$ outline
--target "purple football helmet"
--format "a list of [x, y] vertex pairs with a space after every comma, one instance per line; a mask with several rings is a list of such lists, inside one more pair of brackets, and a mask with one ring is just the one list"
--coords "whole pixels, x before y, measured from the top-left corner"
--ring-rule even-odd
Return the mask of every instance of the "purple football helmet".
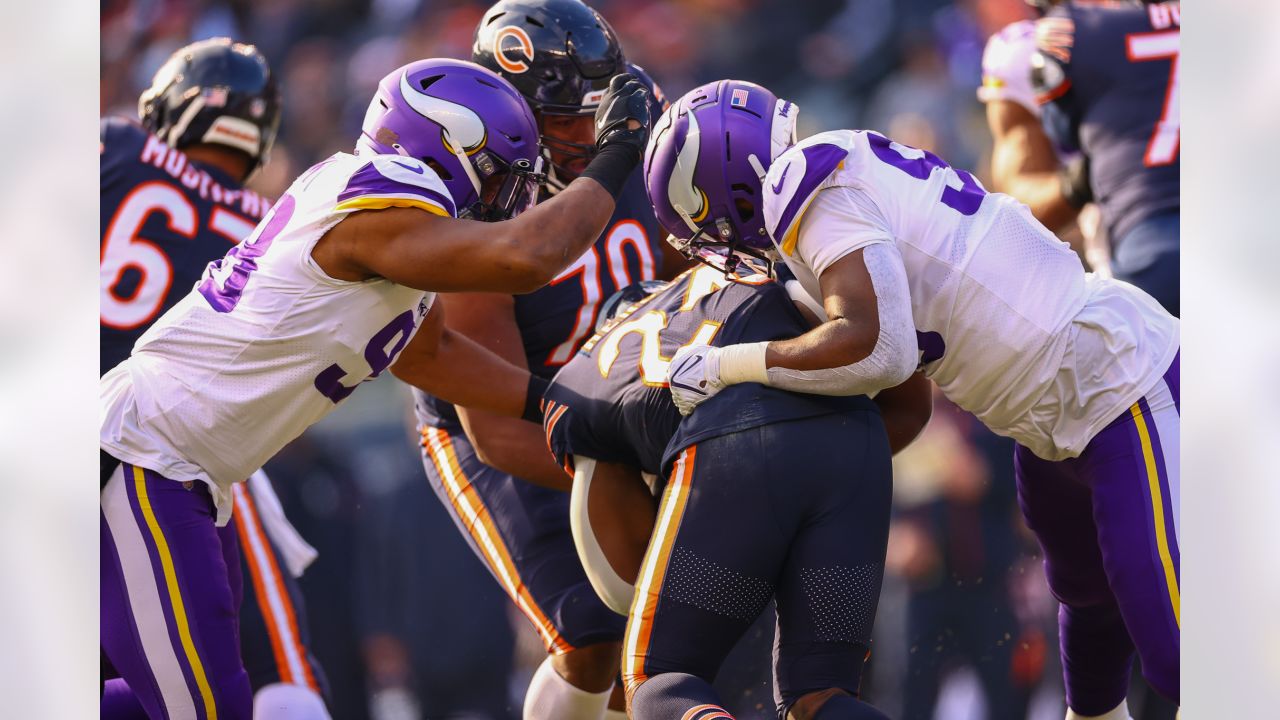
[[537, 125], [523, 97], [502, 77], [476, 64], [451, 59], [426, 59], [407, 64], [384, 77], [366, 113], [355, 154], [391, 154], [418, 158], [438, 173], [455, 202], [460, 217], [496, 222], [516, 215], [535, 204], [539, 188], [544, 180]]
[[797, 105], [778, 98], [761, 85], [743, 81], [724, 80], [697, 87], [672, 104], [654, 125], [645, 158], [645, 187], [660, 223], [671, 236], [668, 240], [686, 256], [706, 262], [719, 255], [713, 264], [731, 273], [737, 263], [737, 252], [770, 261], [774, 256], [773, 245], [766, 229], [763, 214], [763, 180], [772, 161], [796, 140], [795, 124]]

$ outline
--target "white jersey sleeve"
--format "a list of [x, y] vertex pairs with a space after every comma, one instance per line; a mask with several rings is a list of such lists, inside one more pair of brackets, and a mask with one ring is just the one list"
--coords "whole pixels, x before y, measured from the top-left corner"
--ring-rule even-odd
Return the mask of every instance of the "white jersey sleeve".
[[[974, 413], [995, 432], [1017, 439], [1042, 458], [1057, 459], [1079, 453], [1092, 435], [1148, 389], [1147, 381], [1160, 376], [1177, 346], [1176, 320], [1147, 309], [1136, 291], [1102, 292], [1087, 278], [1076, 254], [1032, 217], [1026, 207], [1007, 195], [987, 192], [971, 174], [951, 167], [935, 155], [866, 131], [835, 131], [812, 136], [777, 157], [765, 178], [764, 222], [780, 254], [807, 293], [821, 303], [818, 275], [843, 254], [889, 238], [900, 254], [906, 273], [921, 369], [956, 404]], [[1105, 298], [1108, 307], [1142, 307], [1128, 315], [1098, 309]], [[1128, 326], [1138, 322], [1155, 329], [1138, 331]], [[841, 220], [825, 217], [831, 213], [849, 215]]]
[[203, 480], [211, 485], [222, 523], [229, 516], [231, 484], [245, 480], [284, 445], [335, 408], [356, 386], [385, 372], [416, 332], [435, 296], [382, 279], [351, 282], [329, 277], [310, 256], [321, 236], [353, 211], [412, 206], [439, 215], [454, 215], [454, 206], [440, 177], [420, 161], [396, 156], [357, 157], [340, 152], [304, 173], [289, 188], [249, 237], [209, 266], [199, 284], [140, 337], [130, 358], [101, 379], [101, 447], [119, 459], [177, 480]]
[[988, 40], [982, 59], [982, 83], [977, 92], [979, 100], [986, 102], [1005, 100], [1016, 102], [1038, 117], [1040, 112], [1031, 83], [1031, 70], [1030, 59], [1035, 50], [1035, 23], [1030, 20], [1022, 20], [1009, 25]]
[[887, 222], [865, 193], [852, 187], [827, 188], [816, 194], [812, 205], [803, 218], [803, 231], [798, 233], [795, 253], [803, 265], [808, 268], [818, 277], [830, 266], [848, 254], [876, 243], [892, 243], [892, 237]]

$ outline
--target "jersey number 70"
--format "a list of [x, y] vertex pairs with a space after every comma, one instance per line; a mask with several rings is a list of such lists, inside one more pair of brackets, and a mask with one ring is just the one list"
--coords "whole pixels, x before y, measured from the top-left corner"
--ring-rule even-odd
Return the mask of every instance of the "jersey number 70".
[[1127, 55], [1130, 62], [1142, 62], [1158, 60], [1171, 60], [1170, 74], [1161, 115], [1155, 126], [1144, 155], [1144, 166], [1151, 167], [1171, 164], [1178, 159], [1180, 144], [1179, 78], [1180, 70], [1180, 30], [1168, 30], [1155, 32], [1133, 33], [1126, 35]]

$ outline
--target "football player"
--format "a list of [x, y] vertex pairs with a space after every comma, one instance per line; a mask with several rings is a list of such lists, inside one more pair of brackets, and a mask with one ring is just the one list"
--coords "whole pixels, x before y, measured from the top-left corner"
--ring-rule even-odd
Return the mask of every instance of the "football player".
[[890, 451], [908, 443], [927, 422], [931, 407], [928, 382], [921, 375], [885, 394], [886, 421], [868, 398], [793, 394], [758, 384], [737, 384], [682, 420], [665, 385], [669, 357], [682, 347], [729, 344], [794, 337], [811, 327], [780, 284], [742, 264], [732, 279], [720, 268], [699, 266], [618, 314], [555, 378], [547, 392], [544, 424], [550, 449], [574, 478], [574, 536], [595, 588], [610, 606], [629, 613], [622, 670], [633, 719], [730, 718], [710, 684], [726, 655], [771, 599], [776, 599], [775, 696], [779, 718], [885, 718], [857, 697], [879, 593], [887, 539], [891, 492]]
[[1086, 173], [1064, 183], [1066, 197], [1076, 203], [1090, 192], [1100, 205], [1102, 222], [1111, 241], [1114, 276], [1142, 287], [1174, 315], [1179, 315], [1180, 121], [1179, 108], [1180, 6], [1178, 2], [1143, 3], [1139, 2], [1101, 3], [1038, 1], [1048, 8], [1035, 27], [1036, 52], [1031, 56], [1031, 77], [1046, 133], [1060, 149], [1080, 153], [1087, 162]]
[[648, 91], [628, 74], [614, 77], [596, 116], [598, 153], [577, 181], [539, 207], [533, 207], [540, 179], [537, 128], [524, 100], [504, 79], [471, 62], [424, 59], [397, 69], [384, 78], [366, 113], [355, 154], [337, 153], [301, 174], [247, 238], [209, 266], [196, 286], [139, 338], [132, 355], [101, 380], [102, 511], [102, 641], [106, 653], [154, 718], [249, 718], [251, 690], [239, 657], [227, 563], [215, 528], [229, 520], [233, 486], [360, 386], [388, 369], [404, 380], [462, 403], [513, 416], [536, 417], [542, 382], [442, 327], [436, 291], [529, 292], [545, 284], [596, 240], [639, 156], [648, 131]]
[[[280, 95], [267, 61], [254, 47], [220, 38], [194, 43], [175, 52], [159, 71], [139, 101], [140, 124], [118, 117], [101, 121], [101, 245], [100, 362], [104, 371], [120, 363], [153, 320], [179, 300], [196, 283], [208, 262], [248, 236], [271, 204], [242, 185], [255, 169], [266, 162], [280, 118]], [[245, 485], [234, 486], [235, 521], [218, 530], [228, 561], [238, 556], [238, 572], [231, 572], [234, 598], [240, 596], [239, 578], [251, 579], [251, 591], [240, 604], [240, 649], [254, 695], [258, 718], [329, 718], [321, 696], [325, 684], [324, 673], [310, 651], [303, 599], [295, 577], [316, 555], [283, 516], [269, 479], [259, 469]], [[120, 680], [111, 680], [104, 693], [103, 717], [117, 717], [117, 703], [136, 706], [137, 700]]]
[[683, 349], [670, 365], [670, 388], [683, 412], [737, 382], [757, 382], [794, 391], [836, 395], [865, 393], [899, 384], [919, 366], [952, 402], [973, 413], [994, 432], [1017, 440], [1015, 467], [1023, 515], [1043, 546], [1049, 585], [1061, 603], [1061, 649], [1073, 717], [1126, 717], [1125, 690], [1135, 644], [1151, 686], [1176, 701], [1179, 691], [1179, 553], [1178, 548], [1179, 322], [1135, 286], [1085, 273], [1075, 255], [1011, 196], [987, 192], [971, 174], [875, 132], [846, 130], [821, 133], [793, 145], [796, 107], [755, 84], [723, 80], [692, 90], [657, 121], [646, 158], [646, 182], [660, 221], [685, 251], [696, 256], [717, 252], [781, 258], [810, 297], [825, 308], [829, 321], [794, 339]]
[[[424, 466], [429, 482], [465, 538], [538, 633], [548, 653], [526, 692], [523, 713], [527, 720], [601, 720], [618, 672], [624, 617], [607, 609], [592, 592], [575, 553], [568, 523], [568, 480], [547, 454], [541, 434], [530, 423], [470, 408], [456, 408], [420, 391], [414, 399], [421, 431]], [[612, 76], [622, 72], [635, 73], [652, 91], [654, 117], [666, 108], [660, 93], [639, 69], [627, 63], [614, 30], [597, 12], [577, 0], [505, 0], [489, 8], [477, 27], [472, 58], [510, 81], [528, 102], [538, 123], [549, 179], [547, 196], [554, 196], [582, 172], [595, 154], [593, 116]], [[453, 293], [439, 297], [449, 326], [514, 364], [548, 380], [591, 334], [601, 301], [632, 281], [651, 280], [663, 272], [668, 257], [683, 265], [686, 261], [662, 239], [638, 168], [625, 183], [611, 218], [595, 243], [545, 287], [531, 294]], [[620, 692], [612, 701], [618, 718], [623, 714]]]

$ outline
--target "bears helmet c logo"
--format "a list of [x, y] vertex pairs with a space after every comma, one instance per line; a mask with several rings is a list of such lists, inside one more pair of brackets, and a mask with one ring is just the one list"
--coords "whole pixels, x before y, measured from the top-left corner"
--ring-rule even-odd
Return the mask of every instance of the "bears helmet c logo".
[[[500, 67], [507, 72], [517, 74], [526, 72], [529, 68], [528, 61], [532, 61], [534, 57], [534, 48], [531, 40], [525, 29], [515, 26], [510, 26], [500, 29], [494, 36], [494, 55]], [[504, 39], [509, 38], [515, 38], [518, 44], [504, 48]], [[508, 56], [509, 51], [515, 55], [514, 59]], [[522, 54], [524, 59], [519, 58]]]

